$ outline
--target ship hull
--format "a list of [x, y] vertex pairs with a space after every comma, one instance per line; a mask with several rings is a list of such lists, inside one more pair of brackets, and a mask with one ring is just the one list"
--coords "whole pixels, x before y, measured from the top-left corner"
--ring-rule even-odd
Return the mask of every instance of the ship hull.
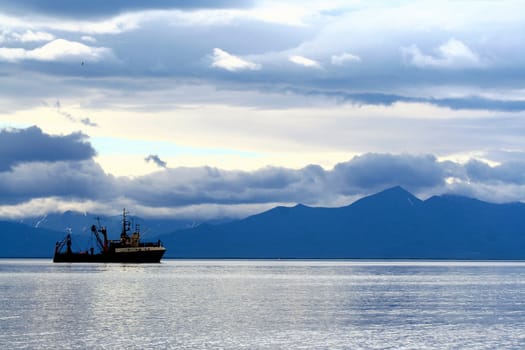
[[148, 250], [132, 251], [112, 252], [96, 254], [82, 253], [54, 253], [53, 262], [58, 263], [160, 263], [160, 261], [165, 252], [165, 249], [150, 249]]

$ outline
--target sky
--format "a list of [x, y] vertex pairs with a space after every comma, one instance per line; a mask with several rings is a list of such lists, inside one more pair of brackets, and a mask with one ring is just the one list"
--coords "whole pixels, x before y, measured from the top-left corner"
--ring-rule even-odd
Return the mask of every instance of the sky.
[[0, 218], [15, 218], [67, 210], [116, 213], [124, 207], [141, 216], [200, 219], [239, 218], [281, 205], [343, 206], [365, 196], [399, 184], [422, 199], [445, 193], [464, 195], [492, 202], [525, 201], [525, 14], [523, 1], [293, 1], [146, 1], [128, 0], [76, 2], [61, 0], [1, 1], [0, 6]]

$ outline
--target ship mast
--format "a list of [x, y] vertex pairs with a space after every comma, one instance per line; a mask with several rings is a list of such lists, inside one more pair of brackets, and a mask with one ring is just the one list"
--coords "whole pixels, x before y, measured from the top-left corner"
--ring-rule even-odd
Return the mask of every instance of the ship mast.
[[128, 213], [124, 207], [123, 211], [122, 228], [121, 236], [121, 240], [123, 243], [128, 241], [129, 239], [129, 237], [127, 233], [130, 229], [130, 223], [127, 219], [126, 217]]

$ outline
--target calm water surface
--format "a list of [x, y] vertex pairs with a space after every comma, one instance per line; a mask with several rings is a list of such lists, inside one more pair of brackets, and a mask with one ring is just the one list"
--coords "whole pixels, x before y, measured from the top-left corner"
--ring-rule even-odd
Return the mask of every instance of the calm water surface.
[[501, 262], [390, 262], [336, 261], [186, 261], [168, 260], [156, 265], [96, 264], [54, 264], [47, 260], [0, 260], [0, 349], [246, 349], [525, 349], [525, 263]]

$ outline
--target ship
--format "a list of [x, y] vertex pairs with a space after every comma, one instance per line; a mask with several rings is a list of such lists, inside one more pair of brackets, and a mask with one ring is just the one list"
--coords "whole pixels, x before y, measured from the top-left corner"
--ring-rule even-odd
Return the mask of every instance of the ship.
[[108, 239], [107, 227], [101, 225], [99, 217], [97, 220], [97, 225], [91, 225], [91, 231], [98, 246], [98, 252], [93, 246], [88, 250], [74, 252], [72, 249], [72, 238], [69, 232], [63, 240], [56, 243], [53, 258], [53, 263], [159, 263], [166, 250], [161, 241], [151, 242], [142, 242], [140, 238], [140, 225], [136, 225], [134, 230], [130, 235], [131, 229], [130, 221], [127, 218], [128, 211], [123, 208], [122, 221], [122, 231], [118, 240], [112, 240]]

